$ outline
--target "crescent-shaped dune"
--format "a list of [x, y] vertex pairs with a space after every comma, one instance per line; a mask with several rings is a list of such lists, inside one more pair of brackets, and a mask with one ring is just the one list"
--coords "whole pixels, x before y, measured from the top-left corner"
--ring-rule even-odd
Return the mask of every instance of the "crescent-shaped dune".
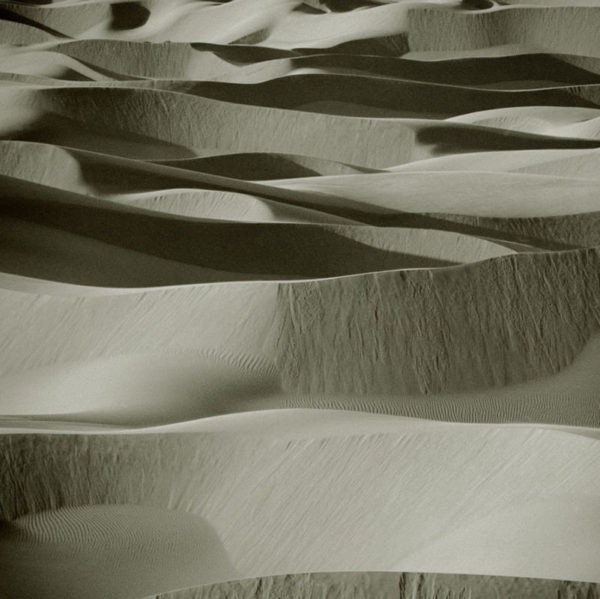
[[589, 599], [600, 597], [600, 125], [600, 2], [596, 0], [38, 0], [4, 2], [0, 8], [0, 595], [9, 599], [283, 599], [468, 599], [530, 598]]

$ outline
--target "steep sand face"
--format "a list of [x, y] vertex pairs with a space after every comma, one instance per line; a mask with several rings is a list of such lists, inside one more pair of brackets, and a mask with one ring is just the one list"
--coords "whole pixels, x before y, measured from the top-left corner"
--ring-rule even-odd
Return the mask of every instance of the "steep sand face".
[[217, 81], [199, 82], [189, 86], [186, 91], [202, 96], [239, 103], [309, 111], [367, 117], [434, 118], [457, 117], [475, 110], [492, 110], [510, 112], [526, 111], [528, 106], [538, 106], [562, 104], [575, 107], [588, 108], [590, 114], [600, 100], [598, 83], [573, 87], [568, 86], [531, 90], [513, 90], [509, 93], [498, 90], [387, 78], [349, 74], [322, 74], [321, 73], [297, 73], [292, 78], [278, 77], [259, 83], [232, 83]]
[[[0, 88], [0, 104], [5, 107], [0, 125], [1, 138], [51, 143], [106, 153], [145, 159], [189, 158], [199, 153], [248, 152], [266, 151], [307, 155], [369, 167], [381, 168], [436, 154], [495, 149], [594, 148], [600, 145], [598, 140], [582, 138], [558, 138], [515, 131], [508, 135], [492, 127], [411, 119], [361, 119], [258, 106], [248, 106], [186, 94], [155, 90], [76, 87], [55, 87], [46, 89]], [[285, 131], [303, 131], [302, 135], [285, 135]], [[197, 123], [194, 128], [186, 127], [187, 122]], [[352, 143], [356, 139], [363, 139], [360, 145]]]
[[569, 362], [599, 325], [598, 283], [598, 255], [596, 250], [547, 254], [525, 254], [442, 271], [418, 271], [369, 275], [360, 279], [351, 277], [313, 283], [282, 285], [278, 297], [281, 321], [277, 358], [287, 386], [309, 392], [352, 391], [377, 392], [392, 390], [428, 393], [496, 386], [549, 374]]
[[317, 573], [271, 577], [239, 581], [175, 591], [159, 595], [156, 599], [216, 599], [222, 597], [255, 597], [263, 599], [285, 596], [308, 596], [321, 594], [334, 599], [340, 599], [351, 596], [366, 596], [376, 599], [386, 599], [397, 595], [420, 599], [440, 596], [450, 599], [459, 599], [470, 593], [482, 599], [495, 599], [499, 596], [526, 596], [535, 599], [544, 599], [550, 596], [565, 598], [590, 597], [594, 599], [599, 595], [596, 585], [588, 583], [535, 579], [418, 573]]
[[[361, 569], [359, 563], [374, 571], [446, 571], [586, 580], [595, 581], [598, 569], [595, 541], [597, 439], [569, 432], [534, 428], [456, 427], [442, 424], [433, 429], [398, 422], [396, 433], [330, 436], [311, 433], [310, 439], [263, 439], [236, 434], [40, 435], [5, 436], [3, 453], [7, 483], [29, 458], [35, 469], [19, 491], [11, 484], [2, 484], [2, 508], [6, 518], [65, 506], [130, 503], [191, 512], [211, 523], [239, 576]], [[543, 548], [560, 540], [562, 551], [552, 559]], [[490, 536], [500, 529], [507, 544], [495, 541], [490, 548]], [[65, 498], [62, 482], [67, 471], [73, 483]], [[210, 580], [209, 570], [198, 571], [197, 585]], [[23, 563], [24, 572], [33, 574], [37, 567], [32, 561]], [[240, 520], [240, 509], [253, 515]], [[91, 484], [86, 479], [90, 472], [96, 473]]]
[[[75, 283], [112, 287], [127, 287], [254, 279], [258, 280], [320, 278], [403, 268], [432, 268], [514, 253], [501, 245], [448, 232], [407, 229], [298, 224], [213, 222], [166, 216], [162, 213], [78, 195], [6, 177], [2, 196], [3, 227], [6, 231], [2, 267], [5, 272]], [[117, 263], [121, 269], [112, 275], [101, 271], [89, 272], [90, 262], [104, 253], [107, 266]], [[172, 268], [174, 272], [169, 280], [161, 279], [161, 270]], [[79, 248], [75, 256], [69, 256], [68, 245]], [[157, 276], [144, 282], [144, 270]], [[129, 270], [143, 277], [137, 281], [128, 275]], [[119, 248], [124, 249], [122, 262], [118, 260]], [[241, 241], [243, 246], [236, 250], [236, 241]]]
[[[592, 339], [598, 328], [596, 250], [574, 252], [523, 254], [460, 267], [401, 271], [292, 284], [255, 283], [129, 291], [117, 295], [110, 290], [76, 298], [39, 286], [25, 293], [7, 288], [2, 304], [21, 322], [27, 321], [35, 334], [5, 346], [3, 413], [46, 418], [54, 412], [70, 420], [133, 423], [174, 421], [240, 409], [285, 406], [336, 407], [457, 419], [499, 421], [515, 418], [555, 422], [595, 423], [598, 405], [594, 395], [597, 345]], [[535, 380], [558, 373], [573, 361], [572, 370], [546, 382]], [[170, 408], [161, 410], [164, 395], [171, 396]], [[95, 387], [79, 392], [90, 379], [98, 381]], [[240, 384], [231, 364], [242, 366]], [[340, 311], [338, 297], [344, 296], [346, 309]], [[418, 401], [415, 394], [435, 395]], [[317, 393], [315, 399], [301, 397], [305, 393]], [[470, 289], [463, 280], [478, 281]], [[15, 335], [8, 326], [5, 338]], [[155, 369], [163, 359], [162, 374]], [[159, 314], [172, 314], [167, 322]]]
[[589, 599], [599, 594], [600, 428], [600, 109], [600, 4], [594, 0], [405, 0], [390, 2], [322, 0], [234, 0], [230, 2], [59, 0], [45, 3], [8, 2], [0, 8], [0, 593], [11, 598], [365, 597], [415, 599], [523, 597]]
[[534, 7], [530, 6], [506, 7], [499, 6], [487, 11], [452, 11], [429, 7], [420, 7], [409, 11], [408, 17], [409, 43], [412, 50], [442, 51], [471, 50], [505, 44], [520, 44], [550, 52], [599, 57], [595, 36], [600, 18], [596, 4], [591, 6], [563, 5], [554, 7]]

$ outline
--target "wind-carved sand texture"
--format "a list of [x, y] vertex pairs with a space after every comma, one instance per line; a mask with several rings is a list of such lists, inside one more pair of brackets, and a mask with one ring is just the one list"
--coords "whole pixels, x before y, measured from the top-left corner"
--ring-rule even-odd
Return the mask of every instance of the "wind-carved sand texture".
[[0, 6], [0, 596], [12, 599], [214, 599], [219, 598], [586, 599], [600, 595], [600, 0], [265, 0], [195, 1], [28, 0]]

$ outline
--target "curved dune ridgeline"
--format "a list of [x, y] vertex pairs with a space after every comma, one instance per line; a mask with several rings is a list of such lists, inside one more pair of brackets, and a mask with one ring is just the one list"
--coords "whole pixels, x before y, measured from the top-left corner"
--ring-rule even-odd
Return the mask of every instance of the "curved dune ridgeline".
[[592, 599], [600, 594], [600, 158], [600, 0], [521, 0], [36, 0], [0, 6], [0, 595], [9, 599], [145, 599], [254, 598], [497, 599], [501, 597]]

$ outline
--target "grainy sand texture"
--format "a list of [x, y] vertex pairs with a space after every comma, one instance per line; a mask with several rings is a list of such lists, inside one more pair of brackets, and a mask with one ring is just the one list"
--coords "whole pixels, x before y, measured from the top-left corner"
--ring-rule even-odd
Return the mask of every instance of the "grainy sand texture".
[[11, 0], [0, 3], [0, 598], [11, 599], [600, 599], [600, 0]]

